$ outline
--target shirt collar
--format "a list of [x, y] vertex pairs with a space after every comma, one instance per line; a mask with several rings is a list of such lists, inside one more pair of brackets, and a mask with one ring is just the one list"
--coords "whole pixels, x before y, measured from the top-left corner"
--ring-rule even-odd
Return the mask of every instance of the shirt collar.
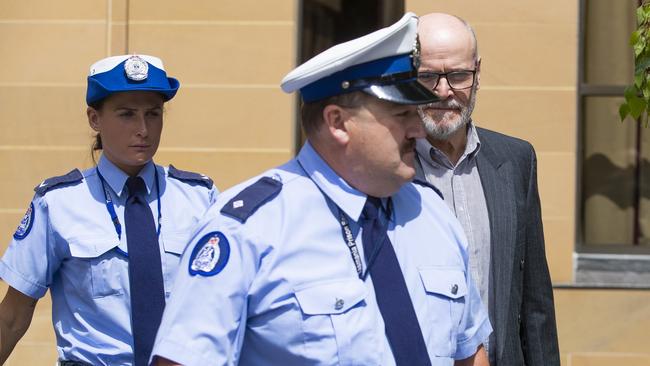
[[297, 156], [298, 161], [305, 171], [307, 175], [327, 197], [343, 211], [347, 216], [356, 221], [358, 221], [367, 198], [366, 194], [352, 187], [331, 168], [322, 158], [311, 145], [307, 140]]
[[481, 144], [476, 129], [471, 120], [468, 125], [468, 139], [465, 151], [463, 157], [468, 156], [470, 160], [477, 154], [480, 149]]
[[[422, 158], [431, 164], [436, 160], [437, 164], [441, 164], [453, 169], [453, 166], [445, 154], [435, 147], [425, 138], [421, 138], [416, 141], [416, 151], [419, 157]], [[459, 166], [465, 159], [470, 160], [474, 158], [480, 149], [481, 144], [475, 127], [472, 121], [468, 122], [467, 139], [465, 150], [455, 166]]]
[[[125, 183], [129, 176], [102, 154], [97, 165], [97, 168], [105, 181], [118, 196], [122, 195], [124, 189]], [[155, 164], [150, 160], [141, 170], [137, 175], [142, 178], [147, 188], [147, 194], [151, 193], [153, 188], [155, 172]]]

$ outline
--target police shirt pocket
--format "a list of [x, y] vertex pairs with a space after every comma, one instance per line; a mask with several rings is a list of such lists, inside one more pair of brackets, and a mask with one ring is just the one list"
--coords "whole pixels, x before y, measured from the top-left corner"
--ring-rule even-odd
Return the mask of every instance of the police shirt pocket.
[[365, 309], [368, 290], [362, 281], [357, 278], [348, 278], [333, 281], [310, 283], [295, 290], [295, 296], [302, 313], [302, 322], [303, 340], [309, 354], [325, 357], [338, 356], [338, 365], [359, 364], [378, 364], [378, 352], [358, 352], [360, 350], [375, 346], [373, 349], [377, 349], [379, 344], [374, 333], [374, 319]]
[[164, 248], [165, 252], [176, 255], [179, 258], [187, 246], [189, 242], [191, 235], [189, 227], [187, 230], [183, 230], [170, 232], [165, 233], [163, 243]]
[[296, 291], [296, 297], [302, 310], [305, 315], [317, 315], [340, 314], [345, 312], [366, 298], [367, 291], [361, 280], [351, 279], [344, 279], [346, 280], [329, 281], [325, 283], [320, 282], [316, 284], [311, 284], [301, 289]]
[[180, 262], [180, 258], [188, 244], [192, 233], [189, 227], [184, 230], [165, 231], [163, 234], [162, 243], [164, 251], [164, 255], [162, 259], [166, 296], [169, 296], [178, 268]]
[[128, 263], [124, 255], [117, 250], [117, 242], [109, 241], [104, 239], [88, 238], [75, 238], [68, 241], [70, 252], [72, 259], [70, 265], [82, 271], [72, 275], [81, 276], [88, 275], [82, 272], [89, 272], [91, 296], [95, 298], [110, 296], [115, 295], [120, 295], [124, 293], [124, 285], [123, 280], [127, 280]]
[[466, 283], [465, 272], [461, 267], [425, 267], [419, 269], [419, 274], [426, 292], [429, 306], [428, 311], [428, 318], [433, 330], [429, 336], [428, 343], [436, 356], [443, 357], [453, 357], [456, 351], [457, 337], [457, 331], [462, 319], [465, 302], [465, 297], [468, 291]]

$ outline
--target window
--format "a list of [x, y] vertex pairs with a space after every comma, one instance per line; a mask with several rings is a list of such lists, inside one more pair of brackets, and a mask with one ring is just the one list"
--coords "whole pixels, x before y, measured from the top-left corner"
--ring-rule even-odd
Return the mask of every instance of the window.
[[[303, 0], [300, 4], [299, 48], [297, 64], [301, 64], [317, 54], [336, 44], [360, 37], [371, 32], [390, 25], [400, 19], [404, 12], [404, 0]], [[304, 137], [301, 132], [299, 110], [296, 119], [297, 123], [296, 145], [295, 151], [298, 151], [304, 142]]]
[[623, 93], [626, 86], [632, 83], [634, 68], [633, 52], [628, 42], [637, 22], [635, 13], [639, 0], [580, 0], [580, 41], [578, 93], [579, 145], [578, 155], [580, 172], [577, 247], [578, 254], [576, 282], [582, 282], [613, 285], [636, 283], [642, 278], [647, 282], [650, 277], [650, 256], [637, 254], [650, 254], [650, 130], [636, 121], [629, 119], [621, 123], [618, 116], [618, 108], [623, 99]]

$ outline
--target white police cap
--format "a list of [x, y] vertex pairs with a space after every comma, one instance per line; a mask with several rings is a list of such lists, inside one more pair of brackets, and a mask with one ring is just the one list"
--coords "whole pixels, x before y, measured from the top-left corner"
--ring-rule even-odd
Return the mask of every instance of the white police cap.
[[162, 61], [157, 57], [146, 55], [120, 55], [105, 58], [96, 62], [91, 66], [87, 80], [87, 89], [86, 100], [88, 105], [103, 99], [113, 93], [138, 90], [145, 91], [154, 91], [163, 95], [166, 100], [173, 99], [180, 85], [178, 80], [167, 76]]
[[332, 47], [314, 57], [287, 74], [282, 81], [282, 90], [288, 93], [299, 90], [304, 102], [310, 102], [345, 93], [361, 90], [380, 99], [402, 104], [418, 104], [429, 103], [439, 99], [417, 81], [417, 69], [419, 65], [419, 44], [417, 36], [417, 15], [408, 12], [397, 22], [390, 27], [384, 28], [364, 36]]

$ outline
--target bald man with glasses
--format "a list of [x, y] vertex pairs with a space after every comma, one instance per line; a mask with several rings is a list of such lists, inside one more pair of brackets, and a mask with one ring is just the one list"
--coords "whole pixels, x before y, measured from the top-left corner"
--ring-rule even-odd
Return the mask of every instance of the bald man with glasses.
[[432, 91], [440, 100], [418, 108], [428, 136], [418, 140], [416, 146], [417, 155], [416, 164], [418, 178], [428, 181], [442, 191], [445, 201], [461, 223], [469, 241], [469, 264], [471, 276], [475, 280], [483, 303], [488, 305], [489, 318], [495, 330], [485, 343], [492, 366], [526, 365], [531, 366], [560, 366], [551, 281], [546, 260], [536, 172], [536, 156], [533, 148], [528, 142], [478, 127], [471, 117], [480, 83], [481, 60], [473, 30], [464, 20], [448, 14], [434, 13], [420, 17], [418, 29], [421, 46], [421, 61], [418, 78], [421, 83]]

